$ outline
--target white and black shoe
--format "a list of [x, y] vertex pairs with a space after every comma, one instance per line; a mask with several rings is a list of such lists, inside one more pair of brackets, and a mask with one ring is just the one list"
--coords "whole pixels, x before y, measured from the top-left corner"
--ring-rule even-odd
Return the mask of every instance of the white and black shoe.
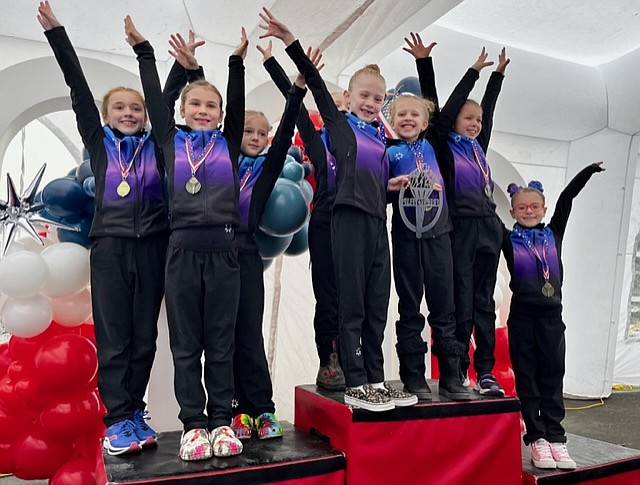
[[365, 384], [362, 389], [346, 387], [344, 394], [344, 400], [345, 404], [375, 412], [388, 411], [395, 408], [394, 402], [388, 397], [379, 392], [370, 385], [372, 384]]

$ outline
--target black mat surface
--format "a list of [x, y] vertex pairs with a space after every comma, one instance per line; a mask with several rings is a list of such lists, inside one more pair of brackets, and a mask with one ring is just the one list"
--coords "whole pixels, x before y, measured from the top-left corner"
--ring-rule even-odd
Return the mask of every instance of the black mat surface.
[[640, 451], [609, 443], [567, 433], [567, 447], [572, 458], [577, 464], [577, 470], [544, 470], [535, 468], [531, 462], [530, 448], [523, 445], [523, 471], [536, 477], [537, 483], [546, 484], [557, 484], [576, 483], [587, 480], [593, 480], [633, 470], [640, 470]]
[[178, 457], [179, 443], [181, 431], [159, 433], [159, 446], [155, 449], [150, 449], [137, 454], [118, 457], [104, 455], [105, 466], [108, 483], [176, 483], [185, 481], [190, 484], [203, 484], [207, 483], [224, 484], [237, 483], [245, 485], [265, 483], [270, 481], [291, 479], [323, 474], [344, 469], [345, 461], [343, 454], [321, 439], [304, 433], [296, 429], [289, 423], [283, 421], [284, 435], [281, 439], [261, 440], [254, 437], [248, 441], [244, 441], [244, 452], [238, 456], [226, 458], [216, 458], [193, 462], [184, 462]]

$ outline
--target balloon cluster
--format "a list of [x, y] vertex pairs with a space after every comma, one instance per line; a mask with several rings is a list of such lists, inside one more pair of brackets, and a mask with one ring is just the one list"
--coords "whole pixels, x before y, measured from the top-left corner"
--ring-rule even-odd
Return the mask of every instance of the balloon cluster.
[[290, 149], [280, 176], [275, 185], [265, 207], [256, 236], [260, 254], [264, 262], [265, 269], [273, 259], [283, 253], [292, 256], [302, 254], [308, 248], [308, 229], [309, 207], [313, 197], [313, 187], [304, 179], [312, 173], [311, 164], [302, 162], [302, 154], [301, 149], [293, 145]]
[[23, 479], [50, 479], [52, 484], [75, 484], [94, 483], [95, 460], [104, 428], [101, 418], [105, 413], [97, 392], [97, 359], [92, 318], [89, 285], [89, 251], [75, 243], [45, 244], [45, 249], [31, 239], [15, 241], [4, 258], [0, 260], [0, 291], [6, 298], [0, 310], [0, 321], [11, 337], [0, 346], [0, 473], [12, 473]]
[[91, 243], [89, 235], [95, 209], [94, 199], [96, 190], [95, 178], [91, 169], [89, 160], [86, 160], [76, 168], [69, 172], [67, 176], [52, 180], [44, 188], [41, 195], [44, 206], [42, 214], [52, 220], [60, 222], [70, 226], [73, 230], [62, 228], [57, 228], [57, 237], [62, 242], [72, 242], [88, 248]]

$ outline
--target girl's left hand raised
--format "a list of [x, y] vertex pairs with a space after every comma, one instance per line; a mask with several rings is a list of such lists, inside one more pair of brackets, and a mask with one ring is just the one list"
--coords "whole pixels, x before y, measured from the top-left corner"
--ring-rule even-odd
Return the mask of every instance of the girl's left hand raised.
[[236, 55], [240, 56], [244, 60], [246, 57], [248, 47], [249, 43], [245, 28], [243, 26], [241, 29], [241, 41], [240, 43], [233, 52], [232, 55]]
[[133, 22], [131, 16], [127, 15], [124, 20], [124, 28], [126, 36], [127, 43], [132, 47], [145, 41], [146, 40], [137, 30]]

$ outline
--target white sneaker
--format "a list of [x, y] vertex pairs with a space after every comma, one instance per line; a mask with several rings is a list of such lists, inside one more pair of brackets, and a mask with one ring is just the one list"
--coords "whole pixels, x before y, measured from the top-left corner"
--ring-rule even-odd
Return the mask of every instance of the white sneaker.
[[552, 456], [555, 461], [557, 468], [562, 469], [569, 470], [576, 469], [576, 462], [571, 458], [569, 454], [565, 443], [561, 443], [549, 443], [550, 448]]
[[345, 404], [375, 412], [391, 410], [395, 408], [394, 402], [388, 397], [382, 394], [372, 387], [371, 384], [365, 384], [362, 390], [355, 388], [345, 387], [344, 400]]
[[183, 433], [181, 438], [179, 454], [180, 458], [185, 461], [192, 461], [208, 459], [212, 457], [212, 447], [210, 442], [208, 430], [203, 428], [196, 428]]
[[550, 443], [543, 438], [541, 438], [530, 444], [531, 452], [531, 459], [535, 467], [543, 469], [556, 469], [556, 462], [552, 454]]
[[396, 407], [402, 407], [415, 405], [418, 401], [418, 397], [414, 394], [396, 389], [386, 382], [383, 383], [383, 388], [373, 387], [376, 391], [382, 394], [390, 399]]

